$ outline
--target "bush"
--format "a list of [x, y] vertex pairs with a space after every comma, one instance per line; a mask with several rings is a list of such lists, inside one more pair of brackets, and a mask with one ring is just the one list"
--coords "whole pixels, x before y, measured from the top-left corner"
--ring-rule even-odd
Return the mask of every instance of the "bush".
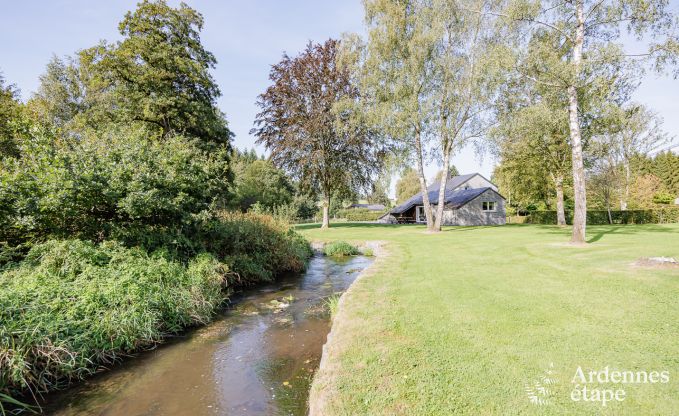
[[385, 213], [385, 211], [374, 211], [364, 208], [355, 208], [351, 209], [345, 209], [337, 211], [337, 218], [344, 218], [348, 221], [376, 221], [379, 217]]
[[189, 326], [208, 322], [215, 309], [224, 299], [223, 289], [229, 268], [207, 253], [197, 256], [186, 265], [167, 259], [161, 254], [149, 255], [143, 250], [126, 248], [118, 243], [108, 242], [99, 246], [79, 240], [51, 240], [34, 246], [23, 261], [7, 265], [0, 276], [0, 392], [12, 396], [28, 389], [35, 393], [48, 391], [91, 373], [102, 364], [112, 362], [119, 354], [125, 354], [157, 344], [165, 335], [178, 332]]
[[[613, 224], [634, 224], [667, 223], [675, 223], [679, 222], [679, 208], [664, 208], [660, 209], [640, 210], [611, 210], [611, 216]], [[557, 216], [556, 211], [533, 211], [527, 218], [526, 223], [537, 224], [557, 224]], [[587, 223], [593, 225], [600, 225], [609, 224], [608, 211], [602, 210], [591, 210], [587, 212]], [[567, 224], [572, 224], [573, 215], [573, 211], [565, 211]]]
[[326, 244], [324, 247], [324, 255], [329, 256], [339, 257], [356, 255], [360, 254], [359, 250], [354, 246], [346, 242], [342, 241], [337, 241]]
[[299, 272], [305, 269], [307, 259], [312, 255], [310, 244], [299, 234], [292, 230], [288, 224], [269, 215], [223, 211], [213, 214], [206, 214], [201, 220], [195, 233], [194, 242], [200, 244], [199, 249], [213, 254], [219, 259], [229, 265], [230, 269], [239, 276], [239, 285], [246, 285], [266, 281], [272, 281], [276, 276], [286, 272]]
[[121, 229], [136, 227], [181, 227], [196, 214], [226, 200], [231, 177], [228, 160], [228, 149], [224, 147], [209, 153], [202, 150], [198, 141], [178, 136], [167, 137], [161, 141], [147, 137], [143, 130], [118, 130], [110, 132], [90, 133], [75, 137], [54, 138], [44, 134], [21, 141], [21, 158], [8, 158], [0, 161], [0, 240], [16, 244], [34, 239], [43, 240], [49, 238], [77, 238], [98, 241], [111, 238]]

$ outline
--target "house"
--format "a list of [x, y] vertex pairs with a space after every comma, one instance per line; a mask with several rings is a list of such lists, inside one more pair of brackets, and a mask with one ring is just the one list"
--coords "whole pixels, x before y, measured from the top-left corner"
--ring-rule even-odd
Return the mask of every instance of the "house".
[[679, 198], [678, 198], [674, 200], [674, 204], [677, 205], [679, 205]]
[[385, 210], [387, 208], [382, 204], [369, 204], [355, 203], [347, 207], [347, 209], [367, 209], [371, 211], [380, 212]]
[[[442, 225], [504, 225], [506, 220], [505, 209], [505, 198], [498, 193], [497, 186], [478, 173], [450, 177], [445, 186], [445, 201]], [[422, 193], [418, 193], [379, 218], [378, 222], [389, 223], [426, 223], [423, 203]], [[427, 187], [429, 199], [435, 214], [439, 193], [440, 181]]]

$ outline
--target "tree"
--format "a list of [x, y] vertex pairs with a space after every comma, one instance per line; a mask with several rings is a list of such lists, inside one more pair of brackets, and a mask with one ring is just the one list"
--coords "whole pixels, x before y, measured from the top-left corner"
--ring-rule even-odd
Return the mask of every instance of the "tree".
[[[447, 170], [447, 177], [450, 178], [460, 175], [458, 170], [455, 166], [451, 164]], [[445, 174], [445, 170], [441, 168], [432, 179], [432, 182], [440, 182], [444, 176], [443, 175]]]
[[662, 121], [657, 114], [639, 104], [631, 104], [624, 107], [619, 107], [614, 109], [613, 119], [610, 133], [601, 136], [598, 143], [603, 162], [608, 162], [609, 177], [618, 183], [615, 193], [620, 200], [620, 210], [626, 210], [630, 193], [630, 187], [635, 174], [632, 169], [632, 162], [634, 158], [643, 157], [669, 143], [668, 137], [662, 129]]
[[15, 157], [19, 155], [19, 145], [17, 142], [17, 137], [23, 129], [21, 121], [22, 117], [22, 107], [18, 99], [18, 92], [13, 84], [5, 85], [4, 79], [0, 73], [0, 158], [7, 156], [11, 156]]
[[311, 190], [321, 194], [323, 203], [323, 228], [329, 227], [329, 209], [331, 196], [368, 188], [374, 175], [380, 170], [384, 149], [380, 144], [374, 131], [350, 105], [360, 99], [359, 90], [353, 83], [349, 70], [337, 64], [338, 41], [331, 39], [322, 44], [309, 44], [301, 54], [293, 58], [285, 54], [278, 64], [273, 65], [269, 77], [272, 83], [256, 102], [262, 111], [257, 115], [251, 134], [257, 135], [257, 142], [264, 145], [271, 151], [270, 160], [278, 167], [291, 174], [304, 190]]
[[[185, 229], [195, 220], [194, 216], [215, 206], [223, 206], [229, 195], [231, 176], [227, 157], [217, 152], [205, 152], [196, 140], [173, 135], [162, 141], [149, 139], [145, 130], [138, 127], [117, 127], [112, 130], [92, 132], [77, 136], [54, 137], [50, 129], [38, 130], [20, 143], [19, 150], [22, 157], [0, 159], [0, 183], [7, 186], [0, 187], [0, 240], [16, 243], [49, 235], [57, 237], [81, 238], [97, 241], [108, 238], [115, 238], [138, 245], [145, 245], [155, 239], [151, 236]], [[177, 240], [175, 244], [193, 244], [184, 240]]]
[[529, 210], [539, 206], [549, 209], [553, 198], [553, 185], [549, 177], [545, 175], [543, 167], [533, 158], [527, 158], [510, 156], [504, 155], [500, 163], [495, 168], [492, 175], [492, 181], [498, 185], [500, 193], [507, 197], [507, 205], [513, 207], [521, 211]]
[[630, 206], [634, 209], [648, 209], [654, 207], [654, 197], [658, 194], [663, 193], [665, 190], [661, 179], [654, 175], [650, 174], [644, 174], [637, 177], [632, 183], [630, 189]]
[[433, 100], [437, 110], [433, 119], [434, 127], [439, 137], [439, 156], [443, 165], [433, 230], [440, 232], [445, 202], [445, 195], [450, 159], [453, 153], [465, 145], [469, 140], [481, 138], [489, 124], [487, 116], [496, 86], [498, 69], [502, 66], [503, 46], [499, 45], [499, 32], [495, 16], [476, 13], [475, 10], [492, 7], [493, 2], [472, 0], [462, 3], [452, 0], [430, 3], [433, 32], [433, 79], [436, 85], [431, 91]]
[[600, 203], [607, 212], [609, 223], [612, 224], [611, 205], [618, 192], [620, 185], [620, 176], [618, 172], [619, 167], [613, 160], [611, 153], [603, 149], [601, 153], [593, 158], [591, 165], [588, 170], [589, 182], [588, 190], [591, 195], [598, 197], [599, 201], [594, 201]]
[[[182, 2], [178, 8], [169, 7], [164, 0], [151, 1], [145, 0], [139, 3], [135, 11], [127, 13], [118, 28], [123, 39], [115, 44], [104, 43], [79, 53], [77, 70], [86, 87], [85, 94], [95, 91], [104, 91], [110, 94], [110, 104], [105, 109], [110, 119], [120, 123], [138, 123], [164, 138], [171, 134], [180, 134], [201, 139], [206, 144], [229, 145], [231, 135], [223, 114], [216, 106], [216, 100], [220, 95], [219, 89], [209, 71], [215, 66], [216, 60], [213, 54], [205, 49], [199, 39], [204, 20], [202, 15]], [[70, 78], [68, 69], [64, 75]]]
[[633, 162], [633, 170], [637, 170], [643, 174], [651, 174], [659, 178], [666, 189], [679, 197], [679, 154], [668, 151], [658, 152], [653, 158], [640, 156], [636, 157]]
[[242, 211], [247, 211], [253, 204], [257, 203], [263, 208], [269, 212], [273, 212], [276, 207], [289, 204], [292, 200], [294, 190], [286, 175], [281, 170], [276, 168], [270, 161], [264, 160], [254, 160], [252, 161], [235, 167], [235, 201]]
[[397, 182], [395, 188], [397, 201], [398, 205], [404, 202], [411, 197], [421, 191], [419, 175], [416, 170], [410, 167], [406, 167], [401, 176]]
[[[554, 190], [558, 225], [566, 225], [564, 198], [564, 187], [571, 164], [570, 150], [568, 144], [568, 125], [566, 116], [555, 101], [534, 92], [523, 96], [524, 103], [516, 103], [517, 95], [513, 93], [509, 110], [499, 112], [499, 125], [493, 132], [498, 155], [502, 161], [503, 169], [511, 168], [512, 172], [506, 173], [513, 176], [517, 175], [529, 178], [530, 184], [522, 184], [533, 190], [533, 196], [537, 197], [536, 193], [546, 197], [545, 193], [546, 179], [550, 182], [550, 188]], [[524, 182], [516, 177], [512, 182], [517, 183], [517, 179]]]
[[[672, 31], [675, 25], [667, 2], [663, 0], [641, 2], [634, 0], [609, 0], [560, 2], [555, 0], [511, 0], [503, 12], [494, 11], [489, 13], [504, 18], [517, 29], [516, 34], [525, 35], [520, 29], [524, 28], [546, 41], [535, 43], [526, 56], [527, 64], [540, 73], [532, 80], [565, 93], [568, 101], [569, 135], [572, 158], [575, 207], [571, 242], [581, 244], [585, 242], [586, 220], [586, 191], [581, 112], [581, 103], [615, 80], [635, 58], [655, 58], [656, 69], [661, 69], [667, 64], [676, 63], [679, 50], [679, 43]], [[647, 52], [633, 57], [626, 53], [615, 41], [620, 38], [621, 26], [641, 40], [648, 34], [660, 42], [650, 44]], [[555, 38], [560, 46], [555, 48]], [[561, 59], [565, 51], [567, 59]]]
[[41, 123], [46, 123], [61, 129], [74, 129], [74, 121], [78, 116], [82, 117], [88, 108], [86, 93], [92, 98], [94, 91], [86, 87], [86, 81], [82, 79], [80, 69], [77, 61], [70, 59], [66, 62], [54, 55], [46, 67], [45, 73], [40, 76], [40, 86], [29, 102], [29, 106]]
[[391, 201], [388, 195], [390, 187], [391, 181], [391, 177], [390, 172], [386, 171], [382, 171], [373, 182], [371, 190], [366, 196], [368, 203], [373, 204], [381, 204], [387, 207], [391, 207]]
[[393, 145], [404, 150], [415, 162], [428, 230], [434, 230], [433, 215], [428, 195], [424, 167], [428, 144], [433, 137], [433, 115], [436, 109], [432, 94], [436, 85], [433, 68], [436, 30], [431, 26], [433, 9], [422, 1], [410, 0], [399, 2], [388, 0], [366, 0], [364, 4], [368, 35], [366, 43], [356, 34], [345, 36], [343, 43], [343, 59], [352, 69], [362, 92], [364, 110], [368, 117], [393, 139]]

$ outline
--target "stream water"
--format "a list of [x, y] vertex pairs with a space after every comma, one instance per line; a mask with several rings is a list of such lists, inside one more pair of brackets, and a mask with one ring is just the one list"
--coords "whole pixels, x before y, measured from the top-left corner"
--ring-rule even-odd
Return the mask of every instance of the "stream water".
[[233, 303], [209, 325], [175, 338], [155, 350], [143, 353], [72, 388], [48, 396], [43, 407], [46, 414], [62, 416], [80, 415], [132, 416], [143, 415], [306, 415], [308, 392], [313, 375], [319, 364], [322, 348], [330, 328], [326, 298], [345, 291], [358, 275], [372, 260], [366, 257], [353, 257], [342, 261], [315, 255], [304, 274], [285, 277], [273, 284], [246, 291], [232, 299]]

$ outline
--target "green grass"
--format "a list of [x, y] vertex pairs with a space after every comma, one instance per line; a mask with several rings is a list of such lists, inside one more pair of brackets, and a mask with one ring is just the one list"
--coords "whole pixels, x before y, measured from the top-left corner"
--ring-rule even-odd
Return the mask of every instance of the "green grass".
[[332, 320], [338, 311], [339, 305], [339, 301], [341, 297], [341, 294], [336, 293], [328, 297], [324, 300], [324, 303], [330, 314]]
[[[520, 225], [497, 227], [451, 227], [438, 234], [426, 234], [422, 226], [394, 226], [346, 223], [322, 232], [315, 224], [297, 227], [311, 240], [387, 241], [389, 257], [378, 261], [375, 273], [361, 280], [348, 292], [334, 327], [327, 373], [320, 375], [312, 390], [327, 392], [329, 407], [324, 414], [396, 414], [439, 415], [462, 414], [679, 414], [679, 270], [639, 268], [630, 264], [641, 257], [668, 256], [679, 258], [679, 225], [592, 226], [588, 230], [588, 247], [567, 246], [571, 229], [550, 226]], [[602, 407], [600, 403], [571, 401], [572, 379], [579, 365], [586, 371], [601, 369], [670, 371], [669, 384], [604, 384], [602, 388], [625, 388], [626, 400]], [[555, 379], [548, 405], [531, 405], [525, 387], [540, 378], [553, 362]]]

